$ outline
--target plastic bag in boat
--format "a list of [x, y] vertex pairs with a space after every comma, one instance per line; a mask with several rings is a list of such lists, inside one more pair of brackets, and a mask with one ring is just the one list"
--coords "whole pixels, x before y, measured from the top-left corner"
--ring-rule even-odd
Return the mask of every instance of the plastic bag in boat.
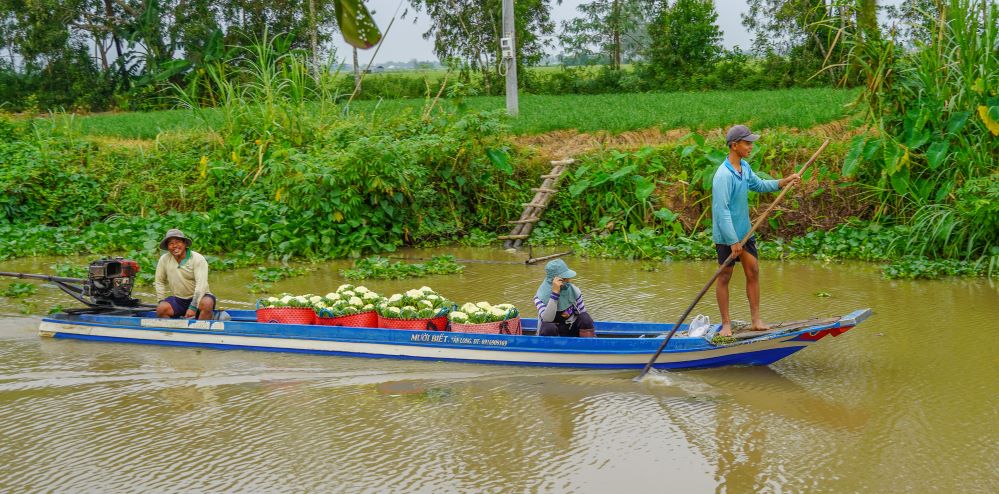
[[691, 337], [701, 337], [706, 335], [710, 328], [710, 321], [708, 316], [699, 314], [690, 322], [688, 329], [688, 335]]

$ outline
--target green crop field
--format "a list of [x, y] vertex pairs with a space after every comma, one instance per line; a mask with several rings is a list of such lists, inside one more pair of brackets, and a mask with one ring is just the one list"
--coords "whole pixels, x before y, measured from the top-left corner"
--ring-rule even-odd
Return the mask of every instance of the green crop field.
[[[817, 88], [770, 91], [716, 91], [692, 93], [642, 93], [587, 95], [522, 95], [520, 99], [520, 117], [507, 119], [514, 134], [533, 134], [562, 129], [576, 129], [582, 132], [604, 131], [615, 132], [651, 128], [671, 129], [676, 128], [709, 129], [721, 128], [737, 122], [747, 123], [757, 128], [796, 127], [806, 128], [844, 118], [853, 112], [848, 105], [856, 99], [856, 90]], [[81, 129], [86, 134], [136, 139], [150, 139], [164, 131], [197, 130], [202, 123], [188, 110], [162, 111], [94, 115], [76, 118]], [[351, 104], [350, 112], [375, 117], [393, 115], [403, 112], [420, 112], [428, 102], [422, 99], [358, 100]], [[504, 97], [468, 97], [463, 102], [469, 109], [505, 111]], [[454, 104], [444, 100], [445, 105]]]

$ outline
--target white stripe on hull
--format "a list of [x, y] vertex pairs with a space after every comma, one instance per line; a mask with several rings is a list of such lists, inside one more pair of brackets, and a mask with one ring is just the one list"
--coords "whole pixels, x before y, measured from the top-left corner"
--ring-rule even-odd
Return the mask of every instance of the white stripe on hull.
[[[626, 365], [645, 364], [654, 352], [632, 354], [610, 353], [577, 353], [539, 352], [508, 350], [467, 349], [451, 347], [437, 347], [429, 345], [402, 345], [387, 343], [368, 343], [326, 340], [262, 337], [220, 334], [184, 333], [161, 330], [81, 325], [43, 321], [38, 329], [43, 336], [65, 334], [112, 338], [123, 338], [155, 342], [218, 345], [329, 352], [334, 352], [434, 359], [450, 359], [518, 363], [537, 363], [595, 365]], [[677, 363], [773, 349], [808, 346], [810, 342], [801, 341], [785, 342], [778, 339], [694, 352], [662, 353], [656, 363]]]

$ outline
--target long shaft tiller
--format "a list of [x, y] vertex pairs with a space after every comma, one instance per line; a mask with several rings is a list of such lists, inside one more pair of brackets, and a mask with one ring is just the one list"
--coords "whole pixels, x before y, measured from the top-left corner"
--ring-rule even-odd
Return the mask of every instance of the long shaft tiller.
[[[714, 274], [700, 291], [665, 338], [654, 355], [635, 379], [640, 380], [647, 374], [672, 337], [717, 278], [729, 262], [735, 258], [733, 251], [719, 267]], [[744, 245], [776, 206], [794, 185], [790, 184], [782, 190], [777, 197], [763, 213], [759, 216], [740, 243]], [[801, 176], [811, 166], [818, 156], [826, 147], [831, 142], [827, 139], [815, 152], [798, 172]]]

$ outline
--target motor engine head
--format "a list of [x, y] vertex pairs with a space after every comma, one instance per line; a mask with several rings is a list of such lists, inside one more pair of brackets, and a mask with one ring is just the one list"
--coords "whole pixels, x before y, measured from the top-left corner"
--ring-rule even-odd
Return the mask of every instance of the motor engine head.
[[128, 260], [121, 257], [98, 259], [89, 265], [87, 278], [83, 287], [83, 295], [90, 297], [96, 305], [102, 305], [128, 307], [133, 307], [139, 304], [139, 300], [131, 297], [131, 293], [139, 267], [138, 263], [133, 260]]

